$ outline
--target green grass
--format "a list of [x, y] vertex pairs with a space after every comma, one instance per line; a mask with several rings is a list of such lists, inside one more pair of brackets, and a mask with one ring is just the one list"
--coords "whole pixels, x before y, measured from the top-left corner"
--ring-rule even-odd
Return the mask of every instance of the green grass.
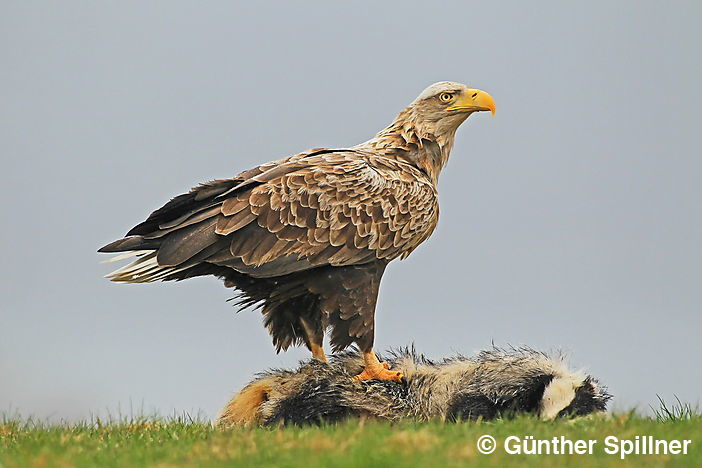
[[701, 413], [699, 407], [683, 402], [675, 395], [675, 403], [669, 405], [658, 394], [659, 408], [652, 408], [653, 411], [656, 418], [659, 422], [664, 422], [684, 420], [699, 418]]
[[[598, 467], [603, 466], [702, 466], [702, 418], [698, 412], [678, 412], [673, 405], [667, 417], [647, 418], [633, 412], [599, 417], [589, 417], [568, 421], [544, 422], [531, 417], [485, 422], [443, 424], [439, 422], [390, 424], [381, 422], [353, 421], [342, 424], [302, 428], [260, 428], [223, 431], [213, 428], [207, 423], [182, 419], [160, 420], [153, 418], [106, 424], [99, 421], [74, 425], [47, 425], [25, 420], [0, 417], [0, 467], [141, 466], [273, 466], [277, 467], [328, 466], [348, 467], [363, 466], [554, 466]], [[507, 455], [502, 448], [502, 441], [510, 435], [547, 439], [562, 435], [570, 439], [597, 439], [593, 455]], [[662, 439], [692, 439], [688, 455], [630, 455], [623, 461], [616, 455], [604, 454], [603, 441], [609, 434], [626, 440], [640, 434]], [[476, 440], [483, 434], [493, 435], [498, 440], [498, 450], [491, 455], [482, 455], [476, 448]]]

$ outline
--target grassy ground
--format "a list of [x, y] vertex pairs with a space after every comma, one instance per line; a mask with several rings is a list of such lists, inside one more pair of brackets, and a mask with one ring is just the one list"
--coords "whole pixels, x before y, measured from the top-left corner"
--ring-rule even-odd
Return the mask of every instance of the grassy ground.
[[[658, 420], [627, 413], [611, 416], [568, 421], [544, 422], [529, 417], [491, 422], [444, 424], [438, 422], [389, 424], [380, 422], [354, 421], [343, 424], [303, 428], [262, 428], [225, 431], [214, 429], [207, 423], [172, 421], [140, 420], [117, 424], [92, 423], [67, 426], [46, 426], [25, 421], [0, 419], [0, 467], [141, 466], [273, 466], [277, 467], [316, 466], [354, 467], [359, 466], [578, 466], [702, 466], [702, 417], [696, 414], [662, 414]], [[557, 435], [572, 439], [597, 439], [592, 455], [508, 455], [503, 448], [504, 439], [511, 435], [550, 439]], [[629, 455], [622, 461], [619, 454], [608, 455], [604, 451], [604, 438], [611, 435], [624, 439], [632, 439], [637, 435], [651, 435], [658, 439], [692, 439], [687, 455]], [[497, 450], [491, 455], [480, 454], [475, 442], [483, 434], [493, 435], [497, 441]]]

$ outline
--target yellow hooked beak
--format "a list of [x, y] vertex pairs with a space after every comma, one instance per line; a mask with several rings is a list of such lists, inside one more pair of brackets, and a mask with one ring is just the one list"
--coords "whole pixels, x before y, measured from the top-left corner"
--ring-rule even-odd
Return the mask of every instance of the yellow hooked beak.
[[476, 89], [469, 89], [461, 93], [454, 104], [446, 108], [448, 110], [482, 111], [491, 111], [492, 115], [494, 116], [496, 108], [493, 98], [486, 92]]

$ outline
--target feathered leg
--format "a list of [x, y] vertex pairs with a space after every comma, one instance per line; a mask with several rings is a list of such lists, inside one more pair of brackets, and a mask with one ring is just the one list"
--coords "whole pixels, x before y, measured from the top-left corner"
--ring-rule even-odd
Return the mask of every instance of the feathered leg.
[[330, 268], [308, 285], [311, 291], [320, 296], [320, 308], [323, 314], [328, 314], [329, 322], [332, 327], [331, 340], [332, 347], [336, 351], [343, 349], [354, 343], [359, 347], [364, 356], [365, 370], [354, 379], [365, 380], [375, 379], [401, 381], [403, 377], [400, 372], [390, 371], [388, 365], [379, 361], [373, 351], [374, 335], [374, 317], [380, 283], [386, 264], [383, 260], [362, 265]]
[[240, 303], [245, 306], [261, 302], [265, 325], [271, 333], [276, 350], [284, 350], [291, 346], [304, 343], [311, 351], [315, 359], [327, 362], [322, 346], [325, 329], [331, 325], [330, 343], [334, 351], [340, 351], [355, 343], [363, 354], [366, 367], [356, 380], [378, 379], [402, 381], [402, 373], [390, 371], [387, 365], [379, 361], [373, 352], [374, 336], [374, 317], [380, 283], [387, 261], [378, 261], [360, 265], [335, 267], [329, 266], [292, 274], [285, 277], [259, 279], [228, 273], [225, 285], [237, 288], [244, 292], [245, 297]]
[[311, 352], [314, 358], [322, 362], [327, 362], [327, 360], [323, 347], [324, 328], [321, 324], [321, 321], [316, 327], [311, 324], [309, 320], [305, 319], [304, 317], [300, 317], [299, 321], [305, 333], [305, 344]]

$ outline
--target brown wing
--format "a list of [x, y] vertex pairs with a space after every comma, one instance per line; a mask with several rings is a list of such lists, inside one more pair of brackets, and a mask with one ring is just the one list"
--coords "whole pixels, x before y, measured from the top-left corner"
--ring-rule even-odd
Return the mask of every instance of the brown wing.
[[150, 281], [168, 278], [168, 270], [179, 271], [203, 262], [229, 267], [255, 277], [274, 277], [323, 265], [335, 266], [361, 264], [377, 259], [404, 258], [431, 234], [439, 217], [436, 190], [422, 172], [404, 163], [374, 155], [347, 150], [322, 150], [297, 156], [248, 171], [229, 181], [221, 181], [195, 191], [196, 206], [174, 219], [158, 222], [158, 210], [145, 222], [131, 230], [128, 237], [105, 247], [102, 251], [155, 250], [131, 264], [137, 266], [112, 277], [117, 281]]

